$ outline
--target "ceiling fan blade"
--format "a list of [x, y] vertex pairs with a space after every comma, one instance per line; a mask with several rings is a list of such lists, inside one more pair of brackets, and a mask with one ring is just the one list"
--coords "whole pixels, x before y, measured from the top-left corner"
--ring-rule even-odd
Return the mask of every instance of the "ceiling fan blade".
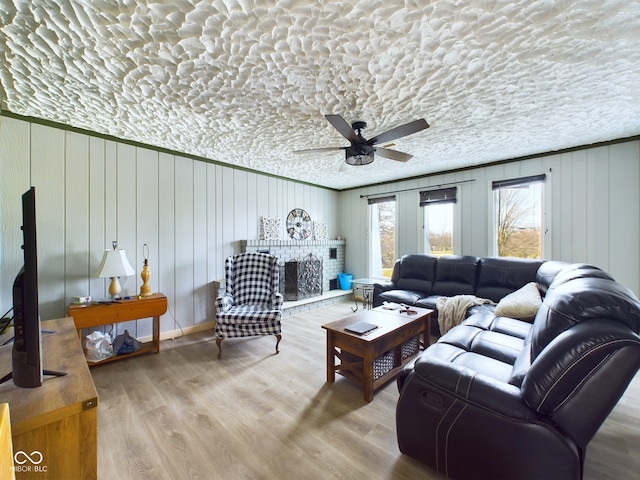
[[350, 168], [354, 168], [352, 166], [346, 163], [346, 161], [343, 161], [340, 166], [339, 170], [337, 171], [342, 172], [348, 171]]
[[307, 149], [301, 150], [296, 150], [292, 152], [294, 153], [305, 153], [318, 152], [337, 151], [346, 149], [348, 147], [326, 147], [324, 148]]
[[429, 126], [425, 119], [419, 119], [389, 130], [378, 135], [366, 142], [370, 145], [373, 145], [379, 143], [385, 143], [423, 130], [430, 127]]
[[412, 158], [413, 155], [398, 151], [384, 148], [380, 147], [375, 147], [375, 155], [389, 159], [398, 161], [405, 162]]
[[358, 143], [358, 138], [355, 132], [351, 126], [346, 122], [342, 116], [338, 115], [325, 115], [326, 118], [338, 132], [352, 143]]

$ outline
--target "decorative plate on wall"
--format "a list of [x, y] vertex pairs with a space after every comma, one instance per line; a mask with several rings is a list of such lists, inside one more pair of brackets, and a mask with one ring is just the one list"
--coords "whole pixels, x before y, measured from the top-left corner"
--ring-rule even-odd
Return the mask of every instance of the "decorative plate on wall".
[[287, 220], [287, 225], [286, 223], [287, 232], [290, 238], [300, 240], [305, 240], [311, 235], [312, 229], [312, 223], [311, 218], [307, 212], [300, 208], [295, 208], [288, 213]]
[[324, 241], [328, 239], [328, 227], [326, 222], [318, 222], [314, 221], [313, 223], [314, 239], [317, 241]]
[[281, 224], [281, 219], [277, 218], [261, 217], [261, 226], [262, 240], [280, 240]]

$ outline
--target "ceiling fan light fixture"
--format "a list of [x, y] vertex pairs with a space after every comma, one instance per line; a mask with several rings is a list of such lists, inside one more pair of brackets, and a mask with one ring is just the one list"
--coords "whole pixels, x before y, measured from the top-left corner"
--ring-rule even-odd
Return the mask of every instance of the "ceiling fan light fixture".
[[345, 160], [347, 164], [355, 166], [366, 165], [371, 163], [374, 161], [374, 157], [373, 153], [371, 154], [367, 154], [347, 155]]
[[371, 145], [363, 144], [351, 145], [353, 146], [345, 148], [345, 160], [347, 164], [357, 166], [371, 164], [374, 160], [374, 155], [375, 149]]
[[[346, 165], [353, 166], [368, 165], [374, 161], [374, 154], [377, 150], [380, 157], [400, 162], [405, 162], [412, 158], [412, 155], [387, 148], [395, 145], [393, 140], [421, 131], [430, 127], [424, 118], [416, 120], [384, 132], [368, 140], [362, 136], [361, 132], [367, 126], [365, 121], [356, 121], [349, 125], [340, 115], [330, 114], [324, 116], [338, 132], [352, 144], [347, 147], [333, 147], [299, 150], [295, 151], [296, 153], [345, 150], [345, 160], [340, 169]], [[378, 142], [384, 146], [376, 148]]]

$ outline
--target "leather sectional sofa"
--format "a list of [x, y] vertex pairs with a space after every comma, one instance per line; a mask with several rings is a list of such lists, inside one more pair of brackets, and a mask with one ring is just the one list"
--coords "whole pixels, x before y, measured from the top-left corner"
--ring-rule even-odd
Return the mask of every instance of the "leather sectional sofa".
[[373, 306], [377, 307], [385, 302], [396, 303], [433, 309], [431, 328], [431, 334], [439, 335], [437, 301], [442, 297], [450, 297], [458, 295], [471, 295], [496, 302], [530, 282], [534, 282], [541, 260], [466, 256], [444, 256], [438, 257], [421, 254], [412, 254], [404, 256], [395, 262], [390, 281], [374, 283]]
[[[463, 292], [448, 290], [448, 295], [464, 293], [492, 298], [498, 305], [481, 305], [470, 308], [464, 321], [450, 330], [403, 369], [398, 376], [399, 397], [396, 413], [397, 435], [400, 450], [450, 478], [524, 479], [580, 479], [582, 475], [587, 445], [618, 401], [640, 367], [640, 303], [635, 295], [605, 272], [593, 266], [550, 261], [538, 263], [533, 277], [541, 302], [533, 318], [518, 318], [494, 314], [511, 287], [510, 298], [518, 298], [518, 292], [530, 285], [532, 261], [465, 257], [439, 258], [411, 255], [402, 258], [392, 284], [379, 284], [374, 291], [374, 302], [391, 301], [427, 306], [428, 297], [445, 290], [436, 282], [448, 275], [467, 289]], [[459, 260], [462, 269], [470, 275], [465, 283], [454, 264]], [[438, 272], [442, 260], [446, 273]], [[427, 276], [431, 275], [431, 291]]]

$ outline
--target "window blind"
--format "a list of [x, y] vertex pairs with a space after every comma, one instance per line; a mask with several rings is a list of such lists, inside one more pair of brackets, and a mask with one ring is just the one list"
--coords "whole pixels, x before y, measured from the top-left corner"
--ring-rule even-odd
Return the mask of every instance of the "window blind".
[[419, 192], [420, 198], [420, 207], [430, 205], [450, 203], [456, 203], [457, 199], [456, 198], [457, 187], [453, 187], [449, 188], [439, 189], [433, 190], [421, 191]]
[[392, 196], [385, 196], [381, 197], [369, 198], [367, 200], [369, 205], [380, 203], [390, 202], [391, 201], [395, 201], [395, 195], [390, 195]]
[[492, 182], [492, 190], [495, 190], [503, 188], [511, 188], [524, 187], [531, 184], [544, 182], [546, 178], [546, 174], [539, 174], [541, 175], [530, 176], [511, 179]]

